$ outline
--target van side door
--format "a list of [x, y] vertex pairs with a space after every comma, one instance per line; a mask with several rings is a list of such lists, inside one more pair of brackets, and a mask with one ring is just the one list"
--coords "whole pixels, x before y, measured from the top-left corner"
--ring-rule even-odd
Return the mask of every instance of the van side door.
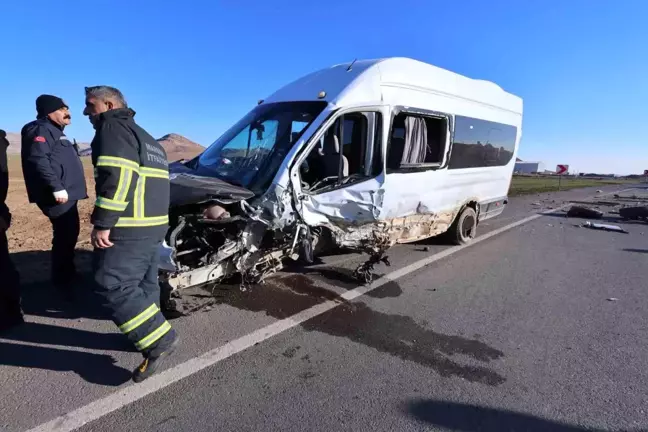
[[395, 107], [391, 120], [386, 151], [386, 166], [384, 208], [381, 218], [389, 222], [395, 227], [401, 227], [402, 236], [397, 241], [401, 243], [419, 240], [444, 231], [452, 222], [452, 210], [456, 205], [455, 200], [445, 189], [452, 131], [453, 116], [445, 113], [422, 110], [410, 107]]
[[341, 111], [328, 120], [314, 136], [304, 152], [292, 167], [291, 175], [297, 208], [304, 222], [310, 226], [340, 226], [373, 222], [378, 218], [382, 204], [384, 173], [384, 121], [389, 112], [389, 107], [363, 107]]

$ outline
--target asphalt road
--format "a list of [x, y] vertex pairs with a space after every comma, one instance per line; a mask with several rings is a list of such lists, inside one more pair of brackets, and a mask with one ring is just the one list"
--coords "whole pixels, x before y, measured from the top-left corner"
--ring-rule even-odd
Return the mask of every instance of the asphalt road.
[[[177, 366], [248, 334], [334, 300], [336, 307], [204, 368], [131, 403], [124, 404], [79, 429], [86, 431], [263, 431], [322, 430], [416, 431], [420, 430], [519, 431], [648, 430], [648, 372], [646, 270], [648, 262], [648, 224], [621, 223], [631, 234], [596, 231], [573, 226], [581, 221], [549, 214], [501, 232], [495, 230], [526, 219], [543, 208], [560, 206], [564, 200], [591, 196], [592, 189], [514, 199], [503, 215], [480, 226], [481, 237], [495, 231], [496, 235], [427, 264], [350, 301], [344, 298], [357, 287], [349, 272], [364, 259], [359, 255], [324, 257], [325, 264], [304, 270], [289, 269], [246, 294], [227, 286], [212, 293], [217, 303], [210, 310], [172, 321], [184, 339], [168, 367]], [[32, 285], [25, 288], [25, 306], [30, 324], [0, 338], [0, 430], [25, 431], [95, 402], [86, 412], [106, 410], [101, 402], [117, 392], [137, 392], [128, 380], [139, 359], [100, 312], [86, 303], [73, 308], [59, 303], [44, 285]], [[390, 253], [391, 267], [379, 266], [376, 273], [393, 274], [421, 260], [453, 251], [439, 240], [395, 247]], [[620, 189], [607, 186], [605, 193]]]

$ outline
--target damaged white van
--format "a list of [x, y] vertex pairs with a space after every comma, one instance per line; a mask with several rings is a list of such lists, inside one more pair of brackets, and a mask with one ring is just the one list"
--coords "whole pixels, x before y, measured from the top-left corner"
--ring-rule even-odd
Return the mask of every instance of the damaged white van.
[[338, 65], [313, 73], [285, 86], [264, 100], [194, 160], [170, 165], [171, 193], [170, 228], [161, 252], [160, 276], [170, 292], [215, 281], [239, 273], [244, 284], [259, 282], [264, 276], [280, 269], [285, 259], [301, 259], [308, 263], [323, 249], [339, 247], [368, 253], [370, 259], [355, 271], [359, 281], [370, 281], [372, 268], [394, 244], [417, 241], [446, 232], [459, 245], [474, 238], [478, 223], [501, 213], [505, 206], [521, 133], [523, 101], [491, 82], [471, 79], [434, 66], [406, 58], [391, 58]]

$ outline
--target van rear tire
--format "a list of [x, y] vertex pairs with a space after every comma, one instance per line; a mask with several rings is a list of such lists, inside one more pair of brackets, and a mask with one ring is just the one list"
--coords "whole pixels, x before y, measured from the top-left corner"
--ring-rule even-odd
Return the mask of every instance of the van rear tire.
[[452, 243], [458, 245], [464, 245], [471, 242], [476, 237], [477, 221], [477, 215], [475, 209], [466, 206], [457, 218], [451, 228], [449, 233]]

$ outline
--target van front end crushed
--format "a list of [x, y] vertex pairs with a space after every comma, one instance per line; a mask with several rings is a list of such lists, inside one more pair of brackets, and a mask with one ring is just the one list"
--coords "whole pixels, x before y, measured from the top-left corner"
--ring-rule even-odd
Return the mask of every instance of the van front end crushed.
[[374, 266], [380, 263], [390, 265], [386, 253], [393, 245], [415, 241], [442, 233], [447, 230], [456, 216], [457, 211], [433, 214], [419, 214], [382, 221], [368, 222], [326, 217], [326, 223], [316, 226], [309, 226], [287, 206], [279, 203], [283, 197], [273, 194], [254, 201], [257, 206], [252, 206], [246, 200], [225, 204], [215, 199], [174, 207], [171, 212], [171, 226], [165, 240], [160, 247], [159, 260], [160, 279], [167, 299], [176, 299], [165, 303], [173, 305], [170, 309], [178, 309], [179, 300], [189, 289], [208, 286], [236, 277], [242, 290], [259, 283], [272, 274], [282, 269], [287, 260], [311, 263], [314, 257], [323, 251], [336, 248], [369, 254], [369, 258], [356, 269], [354, 274], [360, 283], [370, 283], [373, 279]]

